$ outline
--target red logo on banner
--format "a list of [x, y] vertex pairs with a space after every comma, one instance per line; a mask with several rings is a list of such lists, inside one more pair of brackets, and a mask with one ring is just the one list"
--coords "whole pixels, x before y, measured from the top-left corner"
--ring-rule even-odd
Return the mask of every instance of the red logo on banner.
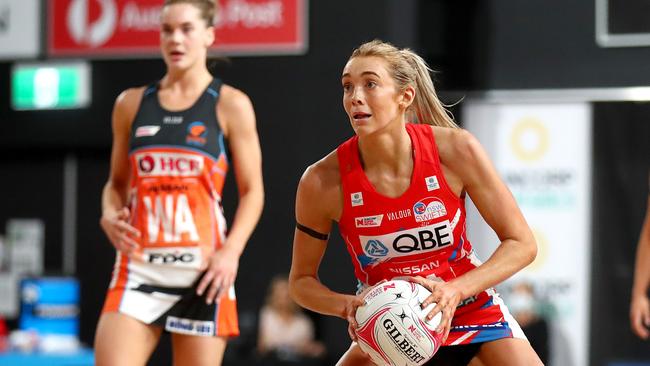
[[[84, 56], [95, 57], [100, 56], [143, 57], [159, 55], [159, 39], [161, 0], [50, 0], [48, 10], [49, 23], [48, 42], [48, 54], [54, 56]], [[216, 42], [213, 49], [221, 54], [300, 54], [306, 51], [306, 4], [308, 0], [220, 0], [216, 29]]]

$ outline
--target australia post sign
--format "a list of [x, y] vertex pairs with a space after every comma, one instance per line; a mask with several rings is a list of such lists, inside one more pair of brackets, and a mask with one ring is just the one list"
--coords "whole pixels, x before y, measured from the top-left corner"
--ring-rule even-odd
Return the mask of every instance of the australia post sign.
[[[159, 54], [160, 11], [164, 0], [48, 0], [49, 31], [48, 36], [48, 55], [53, 56], [68, 56], [97, 58], [110, 57], [151, 57]], [[307, 10], [308, 0], [219, 0], [219, 8], [216, 21], [216, 41], [214, 47], [215, 54], [242, 55], [303, 54], [307, 49]]]

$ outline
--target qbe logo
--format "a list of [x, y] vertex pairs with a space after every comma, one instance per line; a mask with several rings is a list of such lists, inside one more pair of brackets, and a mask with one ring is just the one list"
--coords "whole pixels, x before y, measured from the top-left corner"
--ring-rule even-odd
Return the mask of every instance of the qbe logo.
[[453, 244], [453, 238], [448, 219], [434, 224], [378, 236], [359, 236], [364, 252], [367, 256], [372, 258], [385, 257], [399, 257], [428, 252], [434, 252], [448, 247]]

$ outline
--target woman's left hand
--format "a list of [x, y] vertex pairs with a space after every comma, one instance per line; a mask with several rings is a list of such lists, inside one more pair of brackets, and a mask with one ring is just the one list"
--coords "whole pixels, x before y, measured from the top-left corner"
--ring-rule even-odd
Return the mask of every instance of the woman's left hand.
[[226, 244], [221, 248], [215, 251], [209, 260], [205, 269], [205, 272], [197, 288], [197, 294], [201, 297], [207, 288], [206, 303], [210, 304], [217, 301], [222, 295], [228, 291], [234, 283], [237, 275], [239, 260], [240, 255]]
[[433, 303], [437, 304], [427, 315], [427, 320], [431, 320], [438, 312], [442, 313], [441, 321], [436, 330], [436, 332], [443, 335], [442, 342], [446, 341], [451, 327], [451, 322], [456, 309], [462, 299], [461, 291], [452, 283], [436, 281], [417, 276], [419, 277], [409, 277], [409, 280], [419, 284], [430, 290], [432, 294], [428, 297], [425, 300], [421, 305], [423, 309]]

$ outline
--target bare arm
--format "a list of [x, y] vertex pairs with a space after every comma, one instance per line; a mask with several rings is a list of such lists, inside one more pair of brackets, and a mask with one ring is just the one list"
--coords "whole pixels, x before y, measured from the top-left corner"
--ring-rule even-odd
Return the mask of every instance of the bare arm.
[[650, 302], [648, 299], [647, 292], [650, 285], [650, 194], [647, 201], [646, 213], [639, 239], [637, 248], [633, 287], [632, 290], [632, 299], [630, 309], [630, 320], [632, 329], [641, 339], [647, 339], [650, 334], [647, 327], [650, 327]]
[[460, 277], [450, 281], [461, 289], [463, 299], [476, 294], [503, 281], [522, 269], [533, 261], [537, 252], [537, 245], [530, 229], [513, 196], [498, 174], [481, 145], [469, 132], [458, 130], [452, 134], [453, 143], [452, 148], [456, 159], [445, 159], [464, 184], [465, 189], [485, 221], [495, 232], [499, 239], [500, 243], [494, 253], [484, 264]]
[[128, 224], [130, 215], [127, 205], [128, 188], [130, 176], [130, 166], [128, 158], [129, 138], [131, 126], [141, 99], [143, 88], [126, 90], [118, 96], [113, 109], [112, 120], [113, 137], [109, 178], [102, 191], [102, 216], [100, 220], [100, 224], [109, 239], [116, 249], [130, 254], [140, 246], [132, 237], [140, 237], [139, 231]]
[[498, 248], [484, 264], [468, 272], [445, 283], [439, 283], [419, 277], [411, 279], [431, 289], [432, 295], [422, 303], [424, 308], [433, 302], [438, 303], [427, 316], [431, 320], [438, 312], [442, 312], [442, 318], [437, 331], [443, 333], [445, 340], [449, 332], [453, 315], [459, 302], [507, 279], [533, 261], [536, 255], [537, 247], [533, 235], [507, 186], [501, 179], [478, 141], [468, 131], [445, 128], [437, 132], [437, 136], [443, 137], [438, 145], [441, 161], [446, 168], [445, 177], [456, 188], [456, 192], [467, 192], [485, 221], [496, 233], [500, 241]]
[[[327, 241], [318, 239], [296, 228], [294, 236], [292, 264], [289, 279], [291, 295], [296, 302], [307, 309], [323, 314], [336, 316], [346, 319], [348, 310], [347, 306], [356, 296], [338, 293], [331, 290], [321, 283], [318, 274], [319, 267], [327, 246]], [[336, 155], [331, 154], [306, 170], [299, 183], [296, 199], [296, 218], [297, 222], [320, 233], [329, 234], [332, 226], [332, 220], [338, 216], [337, 211], [340, 211], [341, 200], [340, 185], [338, 175], [338, 165], [336, 161]]]
[[218, 298], [234, 283], [237, 272], [239, 259], [262, 213], [264, 194], [261, 161], [261, 152], [252, 103], [246, 94], [233, 88], [223, 85], [221, 99], [217, 108], [218, 117], [223, 120], [224, 130], [229, 141], [238, 191], [239, 199], [233, 222], [224, 246], [214, 254], [210, 261], [208, 270], [197, 290], [200, 295], [212, 281], [207, 297], [208, 301]]
[[246, 94], [231, 88], [229, 93], [224, 85], [223, 95], [224, 99], [231, 93], [230, 103], [223, 102], [223, 114], [227, 128], [227, 136], [230, 146], [239, 198], [239, 201], [232, 225], [225, 245], [240, 255], [243, 251], [245, 246], [261, 216], [264, 200], [264, 191], [262, 173], [262, 160], [260, 144], [256, 126], [256, 121], [252, 103]]

